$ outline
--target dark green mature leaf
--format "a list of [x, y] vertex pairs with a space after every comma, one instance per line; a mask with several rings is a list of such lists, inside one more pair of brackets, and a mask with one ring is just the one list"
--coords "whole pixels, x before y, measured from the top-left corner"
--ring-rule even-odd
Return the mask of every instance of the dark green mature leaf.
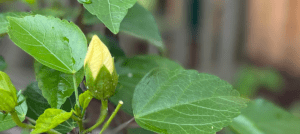
[[[10, 114], [9, 113], [6, 117], [1, 111], [0, 114], [0, 131], [8, 130], [9, 129], [16, 126], [16, 125], [12, 118]], [[22, 101], [23, 101], [20, 105], [15, 107], [16, 110], [19, 118], [22, 121], [26, 120], [25, 119], [28, 108], [25, 100], [24, 102], [23, 100], [26, 98], [22, 95], [20, 95], [18, 99], [18, 103]]]
[[139, 83], [136, 87], [134, 92], [132, 105], [135, 121], [142, 127], [158, 133], [171, 134], [187, 133], [192, 134], [214, 134], [225, 126], [229, 125], [233, 118], [239, 115], [241, 108], [245, 108], [247, 100], [240, 97], [238, 92], [233, 89], [231, 85], [215, 76], [207, 74], [201, 74], [194, 70], [182, 70], [184, 69], [170, 71], [166, 69], [155, 69], [146, 75]]
[[[43, 95], [48, 101], [49, 104], [54, 108], [60, 108], [62, 104], [64, 104], [67, 98], [71, 96], [74, 91], [73, 76], [72, 74], [67, 74], [50, 68], [38, 62], [34, 63], [36, 78], [38, 82], [39, 86], [39, 87], [42, 91]], [[76, 75], [76, 80], [77, 86], [80, 84], [84, 76], [84, 70], [83, 68], [77, 72]]]
[[129, 133], [127, 134], [156, 134], [154, 132], [147, 130], [146, 130], [142, 128], [129, 128], [127, 132]]
[[154, 18], [150, 12], [137, 3], [133, 6], [133, 7], [129, 9], [127, 14], [123, 21], [122, 22], [120, 27], [120, 31], [121, 31], [139, 38], [144, 39], [148, 41], [152, 44], [157, 47], [162, 51], [165, 51], [165, 47], [163, 42], [161, 36]]
[[64, 112], [66, 111], [59, 109], [50, 108], [46, 109], [44, 113], [38, 118], [36, 122], [35, 129], [30, 133], [35, 134], [46, 132], [49, 131], [49, 130], [54, 128], [65, 121], [67, 121], [72, 116], [72, 112]]
[[249, 103], [247, 108], [242, 110], [242, 112], [240, 116], [236, 117], [230, 125], [231, 129], [232, 127], [235, 132], [242, 134], [294, 134], [298, 134], [300, 131], [300, 119], [297, 118], [288, 112], [266, 100], [262, 99], [258, 99], [254, 100]]
[[129, 8], [130, 8], [138, 1], [136, 0], [105, 0], [107, 1], [101, 0], [92, 0], [92, 3], [90, 4], [83, 4], [86, 9], [92, 14], [97, 16], [105, 25], [112, 33], [116, 34], [119, 32], [120, 24], [126, 15]]
[[7, 65], [3, 57], [0, 55], [0, 71], [4, 71], [7, 66]]
[[[120, 26], [120, 31], [131, 35], [148, 41], [149, 42], [160, 49], [161, 51], [165, 51], [165, 46], [162, 40], [161, 36], [154, 18], [151, 13], [141, 6], [140, 4], [136, 3], [133, 7], [129, 9], [127, 14], [122, 22]], [[86, 11], [84, 14], [83, 22], [84, 24], [91, 25], [101, 23], [98, 19], [88, 12]]]
[[22, 17], [30, 15], [30, 13], [26, 12], [7, 12], [5, 13], [0, 13], [0, 36], [1, 34], [5, 34], [9, 31], [8, 30], [9, 23], [6, 17], [8, 16], [17, 17]]
[[85, 36], [82, 32], [74, 23], [52, 17], [47, 17], [39, 15], [33, 16], [27, 16], [23, 18], [17, 18], [11, 17], [8, 19], [10, 24], [9, 30], [8, 35], [9, 33], [10, 38], [14, 43], [41, 63], [51, 68], [67, 73], [74, 73], [81, 69], [84, 63], [84, 59], [87, 51], [87, 42]]
[[[38, 88], [38, 84], [39, 83], [35, 82], [31, 84], [30, 84], [24, 92], [24, 96], [28, 99], [26, 99], [28, 107], [29, 107], [27, 115], [29, 117], [36, 120], [47, 108], [51, 108], [52, 107], [48, 104], [46, 99], [42, 97], [42, 91]], [[75, 121], [74, 123], [73, 119], [69, 119], [69, 120], [59, 125], [54, 129], [62, 133], [66, 133], [69, 132], [75, 128], [76, 126]], [[66, 111], [71, 111], [71, 109], [75, 104], [75, 95], [73, 94], [65, 103], [64, 105], [63, 103], [62, 109]]]
[[165, 58], [158, 56], [152, 55], [149, 55], [145, 56], [139, 56], [131, 58], [120, 58], [115, 64], [116, 69], [118, 74], [119, 74], [119, 83], [116, 90], [116, 94], [109, 99], [113, 102], [113, 103], [117, 105], [119, 100], [122, 100], [124, 103], [122, 107], [121, 107], [123, 110], [131, 115], [133, 115], [132, 108], [132, 99], [134, 90], [139, 81], [151, 70], [158, 67], [165, 68], [173, 70], [174, 69], [183, 69], [179, 64], [166, 58]]

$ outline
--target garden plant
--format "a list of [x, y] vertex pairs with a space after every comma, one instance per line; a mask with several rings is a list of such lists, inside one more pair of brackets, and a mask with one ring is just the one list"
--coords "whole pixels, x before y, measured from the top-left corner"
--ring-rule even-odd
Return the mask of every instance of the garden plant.
[[[134, 0], [78, 0], [80, 7], [62, 7], [59, 1], [51, 0], [51, 6], [40, 8], [38, 4], [40, 0], [22, 0], [32, 8], [31, 12], [6, 12], [0, 13], [0, 36], [8, 36], [13, 43], [35, 59], [34, 66], [36, 81], [31, 84], [24, 90], [17, 91], [10, 78], [4, 71], [9, 66], [5, 63], [4, 58], [0, 56], [0, 131], [4, 131], [16, 126], [22, 127], [24, 133], [39, 133], [62, 134], [77, 131], [77, 133], [83, 134], [91, 132], [96, 128], [103, 124], [100, 134], [107, 129], [119, 110], [123, 111], [134, 118], [135, 122], [142, 128], [156, 133], [169, 134], [213, 134], [225, 128], [232, 133], [251, 134], [270, 134], [295, 133], [300, 132], [300, 120], [281, 108], [262, 98], [251, 100], [245, 94], [241, 95], [227, 82], [213, 75], [185, 69], [181, 65], [165, 57], [167, 51], [164, 45], [154, 18], [149, 11]], [[161, 53], [157, 55], [142, 55], [131, 57], [127, 57], [119, 46], [117, 40], [111, 36], [103, 35], [96, 31], [85, 33], [85, 27], [101, 23], [112, 33], [116, 35], [120, 32], [128, 34], [147, 41], [152, 45], [156, 46]], [[93, 126], [86, 128], [84, 124], [88, 121], [85, 117], [87, 107], [93, 98], [101, 101], [99, 118]], [[115, 111], [108, 115], [108, 102], [115, 103]], [[10, 2], [12, 0], [5, 0], [0, 3]]]

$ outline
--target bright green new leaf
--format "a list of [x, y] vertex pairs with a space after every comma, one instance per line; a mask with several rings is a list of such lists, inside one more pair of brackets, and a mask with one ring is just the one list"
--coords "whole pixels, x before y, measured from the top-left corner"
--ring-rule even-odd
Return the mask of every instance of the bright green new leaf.
[[172, 70], [177, 69], [183, 69], [179, 64], [166, 58], [161, 57], [159, 56], [151, 55], [148, 55], [144, 56], [138, 56], [131, 58], [121, 58], [116, 62], [115, 66], [119, 75], [119, 83], [117, 87], [115, 95], [110, 98], [110, 99], [113, 103], [117, 105], [120, 99], [124, 102], [123, 106], [120, 108], [131, 115], [133, 115], [132, 108], [132, 99], [134, 90], [139, 81], [151, 70], [158, 67], [165, 68]]
[[30, 15], [30, 13], [26, 12], [7, 12], [5, 13], [0, 13], [0, 36], [1, 34], [5, 34], [9, 31], [8, 30], [9, 23], [6, 17], [8, 16], [15, 17], [22, 17]]
[[148, 41], [152, 44], [160, 49], [160, 51], [165, 51], [165, 46], [163, 42], [158, 28], [154, 18], [150, 12], [148, 11], [143, 7], [137, 3], [133, 6], [133, 7], [129, 9], [127, 14], [122, 22], [120, 27], [120, 31], [124, 32], [139, 38], [144, 39]]
[[[68, 74], [52, 69], [38, 62], [34, 63], [36, 78], [38, 82], [39, 86], [39, 87], [42, 91], [43, 95], [48, 101], [52, 108], [60, 108], [62, 104], [64, 104], [67, 98], [71, 96], [74, 91], [73, 79], [73, 75], [72, 74]], [[77, 72], [76, 75], [76, 85], [78, 86], [81, 82], [84, 76], [84, 72], [83, 68]]]
[[0, 71], [4, 71], [7, 66], [7, 64], [2, 56], [0, 54]]
[[[50, 108], [52, 107], [48, 104], [46, 99], [42, 97], [42, 91], [38, 88], [38, 84], [36, 81], [28, 86], [24, 92], [24, 96], [27, 98], [26, 100], [29, 108], [26, 116], [36, 120], [46, 109]], [[67, 133], [74, 129], [76, 126], [75, 121], [72, 119], [70, 119], [59, 125], [55, 128], [53, 129], [61, 133]], [[73, 94], [62, 106], [61, 108], [66, 111], [71, 111], [71, 108], [73, 108], [75, 104], [75, 95]]]
[[[6, 117], [1, 111], [0, 114], [0, 131], [2, 131], [7, 130], [16, 126], [16, 125], [12, 118], [10, 114], [9, 113]], [[22, 104], [19, 105], [15, 107], [17, 113], [20, 120], [23, 121], [25, 120], [26, 115], [28, 108], [26, 102], [27, 101], [23, 101], [26, 98], [22, 95], [20, 95], [18, 99], [18, 103], [22, 101]]]
[[86, 3], [84, 4], [88, 4], [92, 3], [91, 0], [77, 0], [79, 3], [83, 4]]
[[233, 118], [239, 115], [241, 108], [246, 107], [247, 100], [240, 97], [238, 92], [233, 89], [231, 85], [215, 76], [198, 72], [194, 70], [182, 70], [184, 69], [170, 71], [166, 69], [155, 69], [146, 75], [139, 83], [136, 87], [134, 92], [132, 106], [135, 120], [141, 127], [158, 133], [171, 134], [183, 134], [187, 133], [192, 134], [214, 134], [225, 126], [229, 125]]
[[0, 112], [3, 111], [8, 112], [12, 112], [17, 104], [17, 98], [16, 89], [12, 83], [8, 75], [5, 73], [1, 71], [0, 72]]
[[37, 119], [35, 127], [37, 127], [30, 133], [35, 134], [46, 132], [49, 131], [49, 130], [54, 128], [65, 121], [67, 121], [72, 116], [72, 112], [66, 112], [60, 109], [47, 108], [44, 113]]
[[251, 101], [248, 105], [246, 109], [243, 109], [241, 115], [235, 118], [234, 119], [230, 126], [234, 131], [240, 134], [294, 134], [298, 134], [300, 131], [300, 119], [297, 118], [288, 112], [266, 100], [262, 99], [258, 99]]
[[49, 67], [65, 73], [74, 73], [81, 69], [83, 65], [84, 60], [87, 50], [87, 44], [85, 36], [82, 32], [74, 23], [70, 23], [65, 20], [60, 20], [59, 18], [40, 16], [42, 15], [36, 15], [34, 16], [28, 16], [21, 18], [9, 17], [8, 20], [10, 24], [9, 30], [8, 35], [9, 33], [10, 38], [14, 43], [41, 63]]
[[88, 90], [86, 91], [79, 96], [79, 103], [82, 108], [85, 109], [87, 108], [89, 104], [93, 97], [91, 92]]
[[126, 15], [128, 11], [128, 9], [132, 7], [137, 1], [138, 0], [92, 0], [92, 3], [90, 4], [83, 4], [86, 9], [92, 14], [97, 16], [105, 25], [112, 33], [117, 34], [119, 31], [120, 25], [122, 21]]

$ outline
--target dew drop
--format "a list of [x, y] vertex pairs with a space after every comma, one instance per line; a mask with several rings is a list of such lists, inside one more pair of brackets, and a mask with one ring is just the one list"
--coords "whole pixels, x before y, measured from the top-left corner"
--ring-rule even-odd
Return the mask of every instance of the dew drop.
[[211, 129], [215, 128], [213, 127], [212, 125]]
[[134, 75], [132, 73], [128, 73], [127, 77], [128, 76], [130, 78]]

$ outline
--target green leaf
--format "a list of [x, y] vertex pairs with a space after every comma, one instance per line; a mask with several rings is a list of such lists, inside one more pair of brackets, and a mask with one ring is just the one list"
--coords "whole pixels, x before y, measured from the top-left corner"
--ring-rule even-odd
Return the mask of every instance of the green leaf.
[[183, 69], [179, 64], [166, 58], [165, 58], [158, 56], [152, 55], [148, 55], [146, 56], [139, 56], [131, 58], [121, 58], [115, 63], [115, 67], [119, 76], [119, 83], [117, 87], [115, 95], [110, 98], [110, 101], [117, 105], [119, 100], [122, 100], [124, 103], [122, 107], [120, 108], [131, 115], [133, 115], [132, 108], [132, 99], [134, 90], [139, 81], [151, 70], [154, 68], [160, 67], [169, 69], [173, 70], [174, 69]]
[[6, 17], [8, 16], [15, 17], [23, 17], [31, 14], [27, 12], [7, 12], [5, 13], [0, 13], [0, 36], [1, 34], [5, 34], [9, 31], [8, 30], [9, 23]]
[[215, 76], [209, 74], [199, 73], [194, 70], [182, 70], [184, 69], [170, 71], [166, 69], [155, 69], [146, 75], [139, 83], [136, 87], [133, 97], [133, 101], [132, 103], [135, 120], [141, 127], [158, 133], [171, 134], [185, 133], [194, 134], [214, 134], [225, 126], [229, 125], [233, 118], [240, 114], [240, 109], [245, 107], [247, 100], [240, 97], [238, 92], [233, 89], [231, 85]]
[[49, 67], [65, 73], [74, 73], [81, 69], [83, 65], [85, 56], [87, 51], [87, 42], [85, 36], [82, 32], [74, 23], [52, 17], [47, 17], [39, 15], [33, 16], [27, 16], [23, 18], [18, 18], [10, 17], [8, 18], [10, 25], [8, 35], [9, 33], [10, 38], [14, 43], [41, 63]]
[[4, 71], [7, 66], [7, 65], [3, 57], [0, 55], [0, 71]]
[[154, 132], [147, 130], [146, 130], [142, 128], [129, 128], [127, 133], [130, 134], [156, 134]]
[[[48, 104], [46, 99], [42, 97], [42, 91], [38, 88], [38, 84], [39, 83], [35, 82], [29, 85], [24, 92], [24, 97], [25, 95], [27, 99], [26, 100], [29, 108], [28, 111], [27, 116], [31, 118], [36, 120], [47, 108], [51, 108], [52, 107]], [[70, 119], [65, 122], [59, 125], [54, 129], [62, 133], [67, 133], [74, 129], [76, 126], [75, 121], [74, 123], [73, 119]], [[71, 111], [71, 108], [74, 107], [75, 103], [75, 96], [74, 94], [62, 105], [62, 109], [66, 111]]]
[[[74, 91], [73, 76], [72, 74], [67, 74], [50, 68], [38, 62], [34, 63], [36, 78], [38, 82], [39, 86], [39, 87], [42, 91], [43, 95], [48, 101], [52, 108], [60, 108], [62, 104], [64, 104], [67, 98], [71, 96]], [[77, 72], [76, 75], [76, 80], [77, 86], [80, 84], [84, 76], [84, 70], [83, 68]]]
[[91, 0], [77, 0], [79, 3], [84, 4], [82, 3], [88, 4], [92, 3]]
[[91, 92], [88, 90], [83, 93], [84, 94], [79, 95], [79, 103], [82, 108], [85, 109], [87, 108], [89, 104], [93, 97]]
[[[0, 113], [0, 131], [2, 131], [7, 130], [16, 126], [16, 125], [12, 118], [10, 114], [7, 114], [7, 116], [1, 112]], [[25, 119], [28, 108], [26, 102], [27, 101], [23, 101], [23, 103], [22, 104], [15, 107], [16, 110], [19, 118], [22, 121], [26, 120]], [[18, 99], [18, 102], [20, 102], [26, 98], [22, 95], [20, 95]]]
[[133, 6], [133, 7], [129, 9], [127, 14], [123, 21], [122, 22], [120, 27], [120, 31], [124, 32], [133, 36], [138, 37], [142, 39], [144, 39], [148, 41], [152, 44], [157, 47], [162, 51], [166, 51], [164, 50], [166, 49], [162, 40], [161, 36], [154, 18], [150, 12], [137, 3]]
[[92, 14], [97, 16], [105, 25], [112, 33], [116, 34], [119, 32], [120, 24], [126, 15], [128, 11], [128, 9], [132, 7], [137, 1], [138, 0], [105, 0], [107, 1], [101, 0], [92, 0], [92, 3], [90, 4], [83, 4], [86, 9]]
[[237, 89], [243, 97], [244, 96], [248, 96], [252, 97], [261, 87], [263, 87], [271, 91], [276, 92], [280, 91], [280, 89], [284, 86], [283, 79], [279, 72], [274, 69], [270, 68], [260, 68], [252, 66], [245, 66], [243, 67], [242, 67], [241, 71], [239, 71], [237, 79], [235, 83], [235, 89]]
[[243, 134], [254, 134], [252, 133], [259, 134], [298, 134], [300, 131], [300, 119], [297, 118], [288, 112], [266, 100], [262, 99], [258, 99], [254, 100], [249, 103], [247, 108], [242, 110], [242, 114], [234, 119], [232, 123], [230, 125], [231, 128], [238, 133]]
[[66, 112], [60, 109], [59, 109], [47, 108], [44, 113], [37, 119], [35, 127], [37, 127], [30, 133], [34, 134], [41, 133], [49, 131], [49, 130], [54, 128], [65, 121], [67, 121], [72, 116], [72, 112]]
[[8, 95], [13, 98], [11, 99], [15, 102], [17, 102], [17, 100], [16, 89], [11, 81], [9, 76], [5, 73], [0, 71], [0, 90], [3, 89], [1, 90], [7, 91]]

